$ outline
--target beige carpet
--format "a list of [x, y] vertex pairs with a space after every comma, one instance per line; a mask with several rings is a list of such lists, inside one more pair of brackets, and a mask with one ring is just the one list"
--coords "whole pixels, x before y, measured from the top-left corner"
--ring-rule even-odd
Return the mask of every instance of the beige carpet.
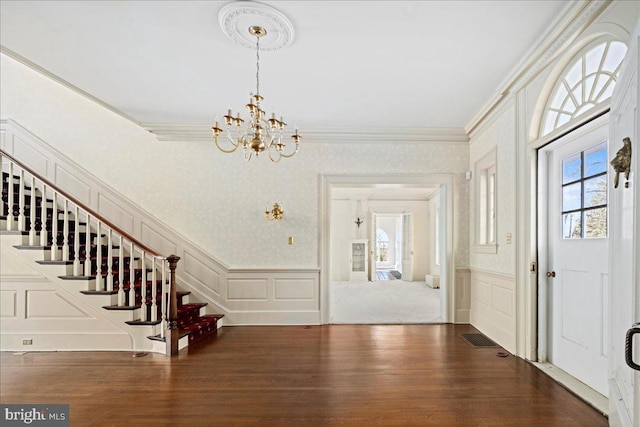
[[391, 324], [414, 323], [439, 323], [443, 322], [440, 312], [440, 289], [432, 289], [426, 286], [424, 282], [407, 282], [399, 280], [391, 281], [361, 282], [331, 282], [331, 313], [330, 322], [340, 324]]

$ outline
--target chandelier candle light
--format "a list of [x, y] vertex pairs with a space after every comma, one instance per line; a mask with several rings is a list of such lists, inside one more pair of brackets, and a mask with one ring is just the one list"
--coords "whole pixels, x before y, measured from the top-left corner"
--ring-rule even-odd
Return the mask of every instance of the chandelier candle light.
[[273, 112], [270, 118], [265, 119], [265, 111], [261, 109], [261, 102], [265, 99], [260, 95], [259, 84], [259, 66], [260, 38], [267, 34], [267, 30], [260, 26], [252, 26], [248, 29], [250, 34], [256, 37], [256, 94], [251, 93], [248, 104], [246, 106], [250, 116], [247, 126], [243, 129], [244, 121], [238, 112], [235, 118], [230, 107], [224, 116], [225, 132], [231, 145], [229, 149], [222, 148], [218, 142], [218, 137], [223, 131], [216, 118], [215, 125], [211, 128], [216, 146], [225, 153], [231, 153], [242, 147], [245, 160], [249, 161], [255, 152], [256, 158], [262, 151], [267, 151], [272, 162], [278, 162], [283, 158], [289, 158], [297, 154], [301, 137], [296, 126], [295, 132], [291, 137], [296, 145], [292, 151], [285, 153], [286, 144], [282, 140], [286, 124], [281, 116], [278, 120]]

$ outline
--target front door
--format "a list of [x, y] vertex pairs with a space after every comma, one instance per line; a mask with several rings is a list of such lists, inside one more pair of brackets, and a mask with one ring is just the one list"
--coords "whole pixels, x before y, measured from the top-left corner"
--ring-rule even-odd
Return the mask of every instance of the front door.
[[608, 272], [607, 187], [607, 154], [608, 122], [607, 117], [601, 117], [553, 143], [551, 148], [546, 149], [548, 174], [547, 185], [547, 226], [548, 258], [546, 272], [548, 303], [548, 361], [555, 365], [602, 394], [608, 396], [607, 365]]

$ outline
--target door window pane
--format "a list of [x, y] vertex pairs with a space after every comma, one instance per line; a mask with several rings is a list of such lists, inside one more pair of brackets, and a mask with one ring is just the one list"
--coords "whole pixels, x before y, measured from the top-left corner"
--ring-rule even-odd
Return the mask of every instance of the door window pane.
[[580, 212], [572, 212], [574, 213], [563, 214], [563, 239], [577, 239], [581, 238], [582, 228], [581, 218], [582, 216]]
[[562, 191], [563, 195], [562, 208], [563, 211], [569, 211], [576, 210], [581, 208], [581, 194], [582, 182], [577, 183], [568, 185], [563, 187]]
[[581, 168], [582, 162], [581, 157], [581, 153], [578, 153], [563, 160], [563, 179], [562, 183], [564, 184], [578, 180], [581, 178]]
[[569, 156], [562, 160], [562, 235], [563, 239], [598, 238], [607, 237], [607, 142], [605, 141], [579, 153]]
[[607, 237], [607, 210], [604, 206], [603, 208], [592, 209], [584, 212], [585, 238], [600, 238]]
[[600, 175], [600, 176], [593, 178], [584, 181], [584, 207], [587, 208], [602, 205], [606, 205], [607, 201], [607, 175]]
[[606, 172], [607, 160], [607, 151], [606, 142], [603, 142], [590, 149], [585, 150], [584, 154], [585, 158], [585, 163], [584, 178], [589, 177], [601, 173]]

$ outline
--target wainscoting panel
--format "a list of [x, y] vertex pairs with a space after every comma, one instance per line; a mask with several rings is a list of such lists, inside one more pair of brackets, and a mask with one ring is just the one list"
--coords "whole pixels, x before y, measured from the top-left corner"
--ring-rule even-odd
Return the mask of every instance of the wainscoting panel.
[[166, 254], [177, 254], [177, 244], [163, 236], [162, 234], [154, 229], [152, 225], [147, 224], [143, 220], [140, 224], [141, 241], [151, 248], [155, 249], [161, 253]]
[[456, 308], [454, 320], [455, 323], [469, 323], [470, 319], [471, 295], [471, 271], [468, 269], [456, 269], [455, 284], [455, 306]]
[[14, 290], [0, 290], [0, 318], [17, 318], [17, 292]]
[[133, 235], [134, 229], [134, 221], [133, 216], [119, 207], [121, 205], [111, 200], [103, 194], [99, 193], [98, 196], [98, 213], [110, 220], [127, 232]]
[[220, 274], [206, 265], [193, 255], [185, 250], [184, 255], [183, 264], [184, 272], [203, 285], [209, 288], [219, 295], [220, 293]]
[[49, 163], [46, 155], [43, 154], [38, 150], [34, 148], [24, 140], [17, 135], [13, 135], [13, 155], [17, 158], [30, 158], [29, 166], [38, 173], [44, 176], [48, 176], [49, 168]]
[[65, 169], [61, 166], [56, 164], [54, 167], [55, 178], [55, 182], [58, 186], [76, 197], [80, 201], [89, 206], [91, 202], [91, 188], [85, 184], [77, 177]]
[[317, 283], [310, 279], [290, 279], [276, 278], [274, 281], [274, 300], [292, 300], [305, 301], [314, 300], [318, 292], [317, 287]]
[[88, 317], [85, 313], [64, 299], [53, 290], [26, 290], [26, 319], [32, 319], [36, 318], [43, 319], [57, 319], [84, 318]]
[[267, 279], [247, 279], [228, 279], [227, 292], [227, 301], [266, 301], [268, 293], [267, 291], [268, 287], [268, 283]]
[[471, 305], [470, 320], [472, 325], [510, 352], [514, 353], [516, 349], [515, 284], [515, 276], [481, 270], [471, 269]]

